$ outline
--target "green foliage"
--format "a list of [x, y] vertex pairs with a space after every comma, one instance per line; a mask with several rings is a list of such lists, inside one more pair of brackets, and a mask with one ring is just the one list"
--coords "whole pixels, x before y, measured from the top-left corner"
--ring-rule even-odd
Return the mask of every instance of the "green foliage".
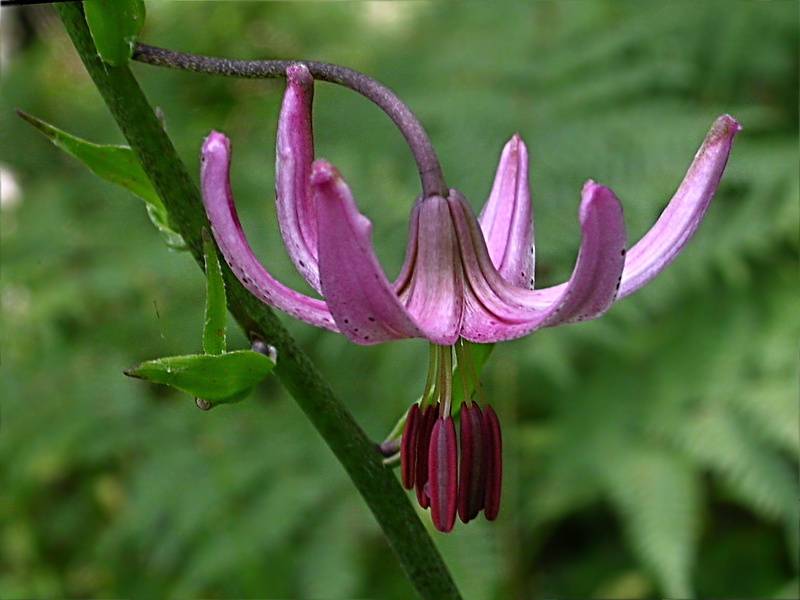
[[214, 355], [220, 355], [226, 351], [226, 334], [227, 316], [226, 293], [222, 272], [214, 243], [208, 231], [203, 229], [203, 242], [205, 262], [206, 284], [206, 293], [205, 316], [203, 331], [203, 350], [205, 354]]
[[97, 176], [128, 190], [146, 202], [147, 213], [153, 223], [160, 231], [168, 246], [174, 249], [185, 249], [185, 242], [177, 232], [172, 229], [165, 207], [153, 188], [130, 148], [125, 146], [101, 145], [94, 144], [70, 135], [18, 109], [17, 114], [48, 138], [54, 145], [83, 163]]
[[208, 354], [173, 356], [147, 361], [125, 371], [126, 375], [152, 382], [172, 386], [198, 398], [198, 405], [204, 408], [209, 408], [217, 404], [234, 403], [246, 399], [254, 390], [257, 384], [267, 377], [275, 365], [274, 361], [265, 355], [249, 350], [242, 350], [220, 354]]
[[84, 0], [83, 4], [87, 22], [90, 28], [94, 42], [103, 61], [115, 66], [122, 66], [131, 58], [136, 38], [144, 24], [145, 16], [145, 5], [144, 0]]
[[[632, 242], [648, 229], [675, 189], [713, 118], [726, 111], [743, 123], [721, 189], [695, 239], [663, 275], [598, 321], [550, 330], [496, 348], [484, 369], [485, 391], [503, 422], [506, 462], [503, 508], [496, 523], [476, 522], [436, 538], [466, 598], [619, 597], [797, 598], [797, 436], [798, 240], [798, 16], [794, 2], [612, 2], [451, 3], [151, 3], [142, 39], [157, 45], [235, 58], [299, 57], [341, 63], [376, 76], [406, 100], [430, 133], [448, 179], [479, 208], [488, 191], [502, 144], [517, 130], [529, 146], [537, 244], [537, 286], [559, 283], [568, 275], [578, 246], [577, 207], [581, 184], [589, 177], [613, 188], [623, 203]], [[203, 279], [185, 255], [165, 251], [139, 207], [37, 138], [9, 111], [23, 108], [90, 140], [119, 144], [120, 137], [48, 11], [3, 11], [3, 26], [26, 22], [37, 31], [4, 70], [1, 98], [3, 160], [20, 181], [24, 197], [16, 207], [2, 206], [3, 414], [0, 588], [4, 598], [45, 597], [413, 597], [357, 493], [297, 408], [271, 378], [260, 384], [254, 401], [203, 414], [170, 389], [125, 379], [120, 371], [147, 358], [198, 351], [197, 326], [203, 315]], [[276, 278], [306, 291], [281, 248], [271, 201], [274, 132], [282, 83], [235, 81], [137, 66], [135, 70], [190, 169], [197, 173], [199, 144], [211, 128], [226, 132], [233, 142], [232, 184], [248, 240]], [[318, 83], [315, 99], [316, 152], [340, 167], [363, 211], [373, 219], [378, 255], [391, 272], [402, 262], [409, 206], [420, 190], [409, 153], [386, 117], [353, 93]], [[424, 389], [426, 346], [416, 340], [364, 349], [286, 318], [287, 323], [372, 437], [379, 441]], [[240, 332], [231, 331], [231, 345], [247, 343]]]
[[226, 352], [226, 330], [227, 310], [225, 286], [215, 246], [205, 228], [203, 234], [206, 281], [206, 299], [202, 341], [204, 354], [173, 356], [147, 361], [125, 371], [125, 375], [155, 383], [168, 385], [195, 396], [198, 407], [207, 410], [219, 404], [236, 403], [248, 398], [259, 384], [271, 373], [275, 365], [274, 349], [272, 356], [250, 350]]

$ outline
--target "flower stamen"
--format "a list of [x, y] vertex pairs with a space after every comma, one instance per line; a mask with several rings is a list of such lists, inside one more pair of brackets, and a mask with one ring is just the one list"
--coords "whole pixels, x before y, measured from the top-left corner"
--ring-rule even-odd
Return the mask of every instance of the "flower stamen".
[[[497, 517], [501, 487], [501, 440], [498, 420], [494, 411], [486, 404], [468, 344], [460, 338], [453, 346], [431, 345], [428, 376], [422, 400], [409, 409], [401, 443], [401, 480], [406, 489], [415, 488], [418, 502], [423, 509], [431, 508], [433, 524], [439, 531], [448, 532], [453, 529], [456, 513], [464, 524], [474, 519], [482, 509], [489, 521]], [[464, 398], [459, 408], [460, 415], [459, 432], [457, 437], [452, 415], [454, 363], [458, 368]]]
[[429, 450], [429, 489], [431, 516], [435, 527], [441, 532], [446, 533], [452, 530], [455, 521], [457, 500], [458, 468], [456, 437], [453, 419], [449, 416], [436, 420], [431, 434]]
[[429, 460], [430, 442], [434, 426], [437, 421], [438, 413], [438, 405], [428, 405], [423, 412], [423, 417], [417, 433], [416, 454], [416, 466], [415, 481], [417, 501], [423, 509], [427, 509], [430, 505], [431, 498], [428, 484], [429, 476]]
[[487, 459], [488, 453], [485, 447], [483, 416], [477, 402], [469, 405], [465, 402], [461, 404], [460, 423], [460, 477], [458, 493], [458, 514], [462, 522], [466, 523], [475, 518], [484, 507], [485, 497], [485, 487], [487, 475]]

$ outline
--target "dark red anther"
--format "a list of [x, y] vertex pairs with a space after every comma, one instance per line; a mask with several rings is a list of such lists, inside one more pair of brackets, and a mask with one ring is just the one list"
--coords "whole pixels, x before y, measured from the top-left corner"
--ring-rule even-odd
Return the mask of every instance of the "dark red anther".
[[401, 479], [403, 487], [409, 490], [413, 488], [415, 478], [417, 454], [417, 435], [421, 418], [419, 407], [415, 402], [409, 409], [401, 440], [400, 452], [401, 466]]
[[479, 406], [473, 402], [470, 406], [463, 402], [461, 406], [460, 419], [460, 463], [458, 497], [458, 513], [461, 520], [466, 523], [475, 518], [484, 506], [486, 479], [486, 449], [484, 445], [483, 424], [483, 417]]
[[439, 531], [446, 533], [452, 530], [455, 521], [458, 485], [458, 463], [455, 428], [452, 418], [448, 417], [443, 419], [437, 419], [435, 423], [431, 434], [428, 460], [430, 505], [432, 521]]
[[416, 471], [415, 476], [416, 494], [418, 502], [422, 508], [427, 509], [430, 505], [430, 498], [426, 486], [428, 478], [429, 443], [432, 430], [438, 416], [438, 404], [434, 405], [428, 405], [421, 414], [416, 436]]
[[483, 432], [487, 457], [484, 505], [484, 513], [487, 520], [491, 521], [495, 519], [499, 511], [502, 477], [502, 443], [499, 422], [493, 409], [487, 405], [483, 414]]

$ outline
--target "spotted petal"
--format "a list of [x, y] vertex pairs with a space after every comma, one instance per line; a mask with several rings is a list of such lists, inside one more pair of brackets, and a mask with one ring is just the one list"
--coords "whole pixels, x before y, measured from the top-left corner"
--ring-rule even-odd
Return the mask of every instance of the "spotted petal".
[[338, 331], [331, 315], [323, 301], [308, 297], [288, 288], [274, 279], [256, 259], [246, 240], [234, 206], [229, 181], [230, 153], [230, 142], [222, 133], [212, 132], [204, 142], [201, 153], [201, 186], [204, 204], [216, 242], [226, 261], [236, 276], [249, 291], [266, 303], [309, 324], [334, 331]]
[[619, 292], [619, 299], [629, 295], [648, 283], [674, 259], [697, 230], [714, 195], [727, 162], [734, 136], [741, 128], [737, 121], [728, 115], [723, 115], [714, 122], [676, 193], [655, 224], [642, 239], [629, 250]]
[[371, 241], [371, 222], [359, 213], [348, 187], [334, 167], [325, 161], [318, 161], [313, 165], [311, 181], [318, 223], [321, 288], [331, 313], [341, 332], [353, 342], [364, 345], [411, 337], [426, 337], [390, 286], [374, 252]]

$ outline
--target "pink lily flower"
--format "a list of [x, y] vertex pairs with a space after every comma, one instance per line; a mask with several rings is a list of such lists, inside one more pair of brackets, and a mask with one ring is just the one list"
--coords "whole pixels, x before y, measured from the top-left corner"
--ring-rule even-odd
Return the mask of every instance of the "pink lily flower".
[[340, 332], [359, 345], [412, 337], [424, 338], [437, 345], [452, 345], [460, 337], [473, 342], [487, 343], [514, 339], [544, 327], [594, 318], [604, 313], [613, 303], [646, 285], [674, 259], [697, 229], [716, 190], [739, 124], [726, 114], [715, 121], [678, 190], [653, 228], [628, 251], [621, 204], [610, 190], [589, 180], [584, 186], [579, 211], [582, 240], [573, 274], [567, 283], [543, 289], [531, 289], [533, 269], [532, 222], [527, 176], [527, 149], [517, 134], [504, 148], [490, 197], [477, 219], [461, 193], [453, 189], [448, 196], [419, 197], [413, 206], [405, 264], [395, 283], [390, 283], [380, 266], [370, 241], [371, 223], [359, 211], [346, 184], [335, 168], [323, 159], [315, 163], [311, 130], [311, 75], [301, 65], [290, 68], [277, 134], [276, 201], [281, 234], [294, 265], [324, 300], [303, 295], [278, 283], [255, 258], [239, 224], [229, 186], [230, 143], [224, 135], [213, 131], [203, 144], [201, 181], [206, 210], [222, 254], [245, 287], [268, 304], [314, 326]]
[[[491, 343], [518, 338], [545, 327], [597, 318], [615, 302], [639, 289], [654, 278], [676, 257], [697, 229], [719, 184], [739, 124], [727, 114], [715, 120], [677, 191], [654, 226], [629, 249], [621, 204], [611, 190], [590, 180], [584, 185], [578, 215], [582, 238], [573, 272], [567, 283], [540, 289], [534, 288], [534, 257], [527, 149], [517, 134], [504, 147], [491, 193], [478, 217], [460, 192], [452, 188], [447, 195], [421, 195], [412, 207], [406, 260], [395, 282], [389, 282], [371, 245], [371, 222], [359, 212], [349, 189], [338, 171], [325, 160], [314, 161], [311, 115], [313, 78], [301, 63], [286, 69], [287, 85], [277, 130], [276, 201], [281, 236], [295, 266], [321, 298], [306, 296], [277, 282], [253, 255], [238, 220], [229, 185], [230, 143], [222, 133], [212, 132], [202, 146], [201, 185], [205, 207], [218, 248], [241, 283], [263, 302], [309, 324], [341, 333], [355, 343], [365, 345], [406, 338], [424, 338], [437, 347], [454, 347], [458, 363], [469, 360], [461, 348], [464, 342]], [[420, 504], [433, 503], [434, 522], [442, 532], [451, 529], [456, 507], [466, 522], [488, 503], [494, 519], [499, 499], [499, 431], [493, 411], [490, 448], [483, 448], [474, 481], [463, 482], [473, 465], [461, 465], [463, 493], [457, 493], [455, 440], [447, 381], [452, 376], [453, 358], [440, 353], [432, 359], [437, 372], [447, 372], [425, 390], [433, 405], [442, 404], [437, 413], [442, 426], [413, 427], [426, 433], [407, 442], [405, 473], [417, 472], [416, 455], [424, 458], [430, 473], [402, 478], [408, 488], [416, 484]], [[487, 430], [486, 418], [465, 403], [470, 420], [462, 424], [462, 442]]]

